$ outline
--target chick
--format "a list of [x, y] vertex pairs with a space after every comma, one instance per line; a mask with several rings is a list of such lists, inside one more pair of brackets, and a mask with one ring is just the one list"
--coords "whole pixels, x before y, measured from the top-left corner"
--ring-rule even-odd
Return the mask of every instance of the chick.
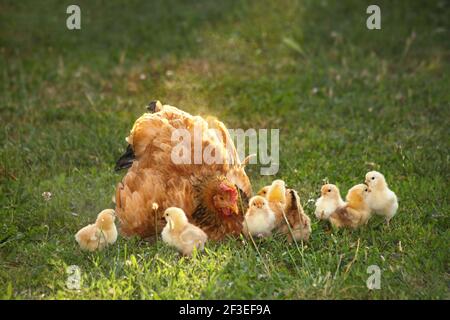
[[333, 184], [326, 184], [321, 187], [321, 196], [316, 200], [315, 207], [316, 207], [315, 212], [315, 216], [320, 220], [328, 220], [330, 215], [339, 207], [341, 207], [345, 204], [341, 197], [339, 189]]
[[343, 227], [357, 228], [358, 227], [367, 224], [371, 212], [367, 200], [370, 190], [368, 186], [364, 184], [358, 184], [350, 189], [347, 194], [346, 199], [346, 203], [342, 206], [338, 207], [330, 216], [329, 219], [332, 225], [338, 228]]
[[251, 234], [252, 236], [265, 237], [270, 236], [276, 224], [276, 219], [275, 214], [270, 208], [267, 200], [260, 196], [255, 196], [250, 199], [248, 210], [245, 215], [245, 218], [243, 224], [243, 228], [244, 234]]
[[286, 191], [285, 182], [282, 180], [274, 180], [267, 192], [267, 193], [266, 197], [269, 202], [278, 202], [285, 203], [286, 201]]
[[257, 195], [264, 197], [266, 197], [269, 190], [270, 186], [266, 186], [262, 188], [258, 191]]
[[393, 216], [396, 214], [398, 207], [398, 200], [396, 195], [393, 191], [389, 189], [388, 185], [386, 182], [384, 175], [379, 172], [375, 171], [371, 171], [366, 174], [365, 179], [366, 184], [370, 187], [371, 191], [368, 198], [368, 202], [370, 209], [374, 211], [378, 215], [384, 216], [388, 225]]
[[200, 251], [204, 249], [204, 246], [207, 240], [207, 235], [203, 230], [193, 224], [189, 223], [185, 213], [182, 209], [174, 207], [168, 207], [164, 213], [164, 217], [167, 222], [161, 233], [163, 241], [169, 245], [174, 247], [185, 256], [190, 256], [195, 248]]
[[288, 238], [288, 242], [291, 243], [294, 239], [297, 241], [304, 240], [302, 241], [307, 241], [311, 234], [311, 221], [309, 217], [305, 214], [303, 209], [301, 205], [300, 198], [298, 194], [295, 190], [291, 189], [286, 189], [286, 199], [285, 212], [286, 218], [289, 222], [289, 226], [288, 226], [284, 217], [282, 222], [278, 228], [282, 233], [286, 234]]
[[77, 241], [81, 248], [81, 249], [90, 251], [101, 250], [105, 247], [114, 243], [117, 239], [118, 234], [117, 229], [115, 223], [115, 211], [111, 209], [107, 209], [100, 212], [97, 217], [96, 222], [85, 227], [79, 230], [75, 236], [76, 241]]

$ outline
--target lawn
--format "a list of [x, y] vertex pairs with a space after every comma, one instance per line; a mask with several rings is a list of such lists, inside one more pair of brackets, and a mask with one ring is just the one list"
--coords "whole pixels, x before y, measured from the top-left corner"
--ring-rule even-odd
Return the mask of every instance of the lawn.
[[[444, 1], [376, 1], [381, 8], [382, 30], [366, 29], [366, 8], [374, 1], [211, 1], [207, 0], [187, 1], [76, 1], [81, 9], [81, 30], [69, 31], [66, 27], [66, 7], [73, 2], [51, 0], [30, 1], [1, 1], [0, 8], [0, 298], [13, 299], [449, 299], [449, 241], [450, 60], [449, 3]], [[243, 239], [208, 244], [204, 253], [187, 260], [161, 242], [147, 243], [139, 239], [119, 239], [115, 245], [98, 253], [81, 252], [73, 237], [77, 230], [93, 220], [101, 209], [113, 207], [111, 197], [124, 172], [114, 173], [114, 163], [126, 147], [125, 139], [135, 119], [145, 111], [145, 104], [154, 99], [183, 108], [190, 113], [217, 116], [230, 128], [280, 128], [280, 169], [276, 176], [260, 176], [258, 164], [248, 167], [254, 190], [279, 177], [299, 191], [305, 211], [312, 218], [312, 238], [307, 244], [289, 245], [280, 235], [256, 243], [259, 250]], [[388, 228], [378, 216], [360, 231], [332, 230], [313, 216], [315, 200], [324, 181], [336, 183], [344, 194], [352, 185], [362, 182], [366, 172], [373, 169], [383, 172], [399, 199], [399, 212]], [[67, 266], [78, 265], [81, 271], [81, 290], [67, 289]], [[381, 289], [368, 291], [366, 284], [370, 264], [381, 267]], [[52, 192], [51, 200], [45, 201], [42, 192]]]

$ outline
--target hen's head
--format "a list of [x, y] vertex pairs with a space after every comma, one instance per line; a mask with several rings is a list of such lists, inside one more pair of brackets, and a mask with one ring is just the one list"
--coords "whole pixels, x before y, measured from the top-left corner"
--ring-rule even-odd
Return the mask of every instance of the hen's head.
[[224, 176], [217, 176], [208, 178], [199, 184], [196, 188], [199, 196], [200, 196], [199, 200], [204, 208], [211, 213], [216, 213], [210, 218], [217, 219], [220, 221], [226, 218], [232, 218], [242, 214], [239, 209], [239, 196], [237, 187]]
[[239, 235], [242, 230], [242, 222], [244, 219], [244, 214], [248, 206], [248, 200], [245, 193], [243, 192], [224, 176], [214, 176], [212, 177], [206, 177], [194, 184], [197, 206], [191, 217], [194, 224], [203, 229], [211, 240], [218, 240], [222, 239], [227, 235]]
[[228, 217], [239, 214], [238, 205], [238, 193], [236, 187], [231, 183], [226, 180], [222, 180], [217, 183], [213, 188], [212, 193], [212, 204], [215, 211], [224, 217]]

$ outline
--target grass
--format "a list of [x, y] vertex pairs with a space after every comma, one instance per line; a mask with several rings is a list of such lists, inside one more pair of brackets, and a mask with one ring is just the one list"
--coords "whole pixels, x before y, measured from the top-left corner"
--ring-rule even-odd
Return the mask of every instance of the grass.
[[[382, 16], [382, 30], [370, 31], [365, 27], [367, 1], [163, 1], [95, 2], [78, 0], [82, 13], [82, 30], [69, 32], [65, 26], [67, 1], [46, 1], [39, 4], [33, 1], [3, 1], [0, 5], [0, 238], [0, 297], [7, 299], [308, 299], [449, 299], [449, 143], [450, 131], [449, 4], [443, 1], [378, 1]], [[113, 172], [114, 163], [125, 147], [124, 139], [135, 119], [143, 113], [145, 104], [155, 98], [194, 113], [218, 115], [230, 128], [280, 128], [280, 168], [277, 176], [299, 191], [306, 212], [313, 218], [311, 242], [290, 247], [280, 236], [257, 242], [260, 254], [243, 239], [208, 244], [205, 253], [186, 260], [160, 242], [154, 244], [120, 238], [115, 246], [98, 253], [81, 252], [73, 239], [77, 229], [92, 221], [99, 210], [113, 206], [110, 199], [122, 174]], [[340, 230], [331, 232], [313, 217], [313, 200], [324, 181], [334, 182], [344, 191], [362, 180], [368, 169], [382, 170], [400, 200], [400, 208], [389, 229], [381, 219], [372, 219], [368, 227], [357, 231]], [[66, 288], [66, 267], [75, 264], [81, 268], [82, 286], [78, 292]], [[382, 268], [381, 290], [366, 289], [367, 267], [374, 264]], [[255, 190], [276, 178], [259, 176], [258, 166], [250, 166], [249, 174]], [[43, 201], [42, 192], [52, 192], [51, 201]]]

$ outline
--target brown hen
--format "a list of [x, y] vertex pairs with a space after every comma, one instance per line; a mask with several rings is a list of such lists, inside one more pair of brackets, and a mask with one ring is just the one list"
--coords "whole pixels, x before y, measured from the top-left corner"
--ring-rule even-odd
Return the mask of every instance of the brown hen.
[[[224, 124], [216, 119], [205, 119], [199, 116], [193, 116], [173, 106], [163, 105], [158, 101], [150, 104], [150, 112], [143, 115], [136, 121], [127, 139], [129, 145], [124, 155], [117, 161], [116, 169], [129, 168], [127, 173], [116, 189], [116, 213], [119, 219], [121, 234], [125, 236], [137, 235], [143, 238], [151, 238], [160, 232], [166, 223], [162, 218], [163, 211], [170, 207], [179, 207], [184, 211], [190, 222], [203, 229], [211, 240], [221, 240], [227, 235], [239, 235], [242, 230], [243, 216], [247, 208], [248, 200], [252, 193], [250, 182], [244, 170], [246, 160], [241, 164], [234, 145]], [[190, 156], [191, 163], [176, 163], [171, 159], [172, 151], [180, 142], [172, 139], [172, 135], [176, 129], [183, 129], [190, 133]], [[198, 135], [202, 150], [214, 150], [215, 157], [223, 160], [219, 163], [208, 163], [194, 164], [195, 138], [194, 134]], [[215, 129], [216, 135], [207, 129]], [[201, 129], [199, 134], [193, 128]], [[188, 148], [180, 152], [189, 152]]]

